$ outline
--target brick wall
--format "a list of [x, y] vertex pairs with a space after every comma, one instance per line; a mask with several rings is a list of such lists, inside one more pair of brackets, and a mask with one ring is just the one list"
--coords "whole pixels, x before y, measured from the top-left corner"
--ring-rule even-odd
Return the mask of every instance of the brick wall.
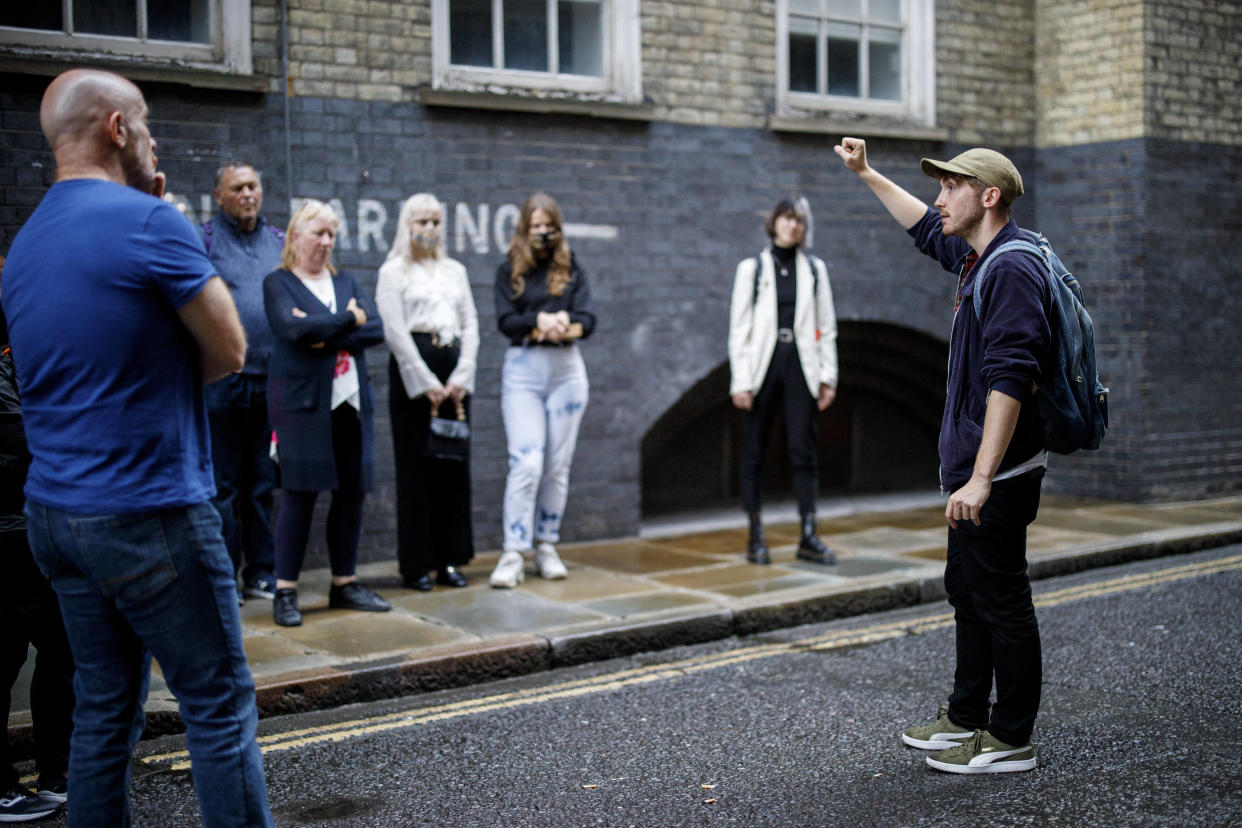
[[1034, 141], [1037, 146], [1066, 146], [1123, 140], [1144, 135], [1144, 4], [1127, 0], [1036, 0], [1034, 36], [1035, 119]]
[[[654, 123], [418, 106], [407, 98], [413, 85], [429, 80], [429, 3], [297, 0], [293, 35], [292, 176], [285, 169], [282, 97], [146, 84], [162, 166], [198, 220], [215, 211], [209, 197], [213, 171], [223, 157], [248, 157], [264, 170], [268, 218], [283, 225], [291, 195], [338, 199], [348, 226], [337, 258], [370, 288], [388, 247], [400, 200], [425, 189], [447, 202], [450, 251], [469, 268], [483, 333], [475, 417], [474, 479], [475, 529], [480, 549], [496, 546], [506, 458], [497, 398], [503, 341], [495, 332], [490, 287], [516, 204], [537, 188], [558, 196], [569, 221], [609, 229], [616, 237], [571, 238], [592, 281], [601, 316], [599, 330], [583, 347], [592, 385], [565, 527], [569, 540], [633, 533], [640, 518], [640, 446], [644, 433], [688, 391], [722, 364], [733, 267], [762, 244], [761, 219], [777, 198], [794, 189], [808, 193], [816, 215], [816, 251], [828, 261], [841, 320], [897, 326], [945, 341], [955, 283], [916, 253], [867, 190], [831, 154], [833, 137], [779, 133], [761, 127], [772, 102], [772, 4], [643, 2], [644, 89], [660, 117]], [[957, 2], [938, 2], [939, 119], [951, 141], [870, 139], [873, 165], [930, 202], [936, 185], [916, 168], [919, 156], [945, 157], [978, 142], [1009, 152], [1026, 177], [1029, 193], [1014, 206], [1018, 223], [1044, 230], [1082, 279], [1100, 331], [1101, 370], [1112, 389], [1112, 429], [1103, 452], [1054, 461], [1052, 488], [1138, 500], [1238, 490], [1241, 435], [1232, 423], [1240, 344], [1234, 334], [1239, 151], [1220, 129], [1203, 133], [1217, 143], [1191, 143], [1191, 110], [1161, 139], [1108, 140], [1090, 129], [1107, 74], [1084, 64], [1075, 26], [1097, 25], [1096, 37], [1130, 38], [1131, 6], [1096, 17], [1105, 4]], [[52, 163], [38, 129], [37, 108], [47, 78], [0, 74], [0, 253], [51, 183]], [[370, 500], [364, 558], [390, 558], [394, 531], [385, 359], [381, 348], [372, 359], [380, 407], [377, 418], [378, 490]], [[279, 93], [275, 2], [256, 0], [256, 62]], [[1036, 140], [1036, 113], [1056, 111], [1070, 126]], [[1226, 89], [1211, 53], [1185, 65]], [[1034, 31], [1049, 20], [1065, 20], [1055, 37]], [[1099, 124], [1130, 124], [1125, 106]], [[1228, 116], [1229, 102], [1201, 103]], [[1109, 59], [1129, 60], [1129, 50], [1119, 48]]]
[[1242, 4], [1215, 0], [1182, 0], [1155, 2], [1147, 2], [1145, 83], [1147, 103], [1147, 132], [1153, 137], [1191, 142], [1204, 142], [1234, 145], [1242, 144], [1242, 120], [1239, 116], [1238, 102], [1242, 87]]

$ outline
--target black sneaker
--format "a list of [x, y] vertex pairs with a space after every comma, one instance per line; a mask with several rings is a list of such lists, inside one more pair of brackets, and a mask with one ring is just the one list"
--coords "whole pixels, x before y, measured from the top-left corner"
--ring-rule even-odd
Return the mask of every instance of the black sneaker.
[[57, 774], [53, 776], [39, 776], [37, 791], [39, 798], [49, 802], [62, 803], [67, 802], [67, 780], [65, 776]]
[[276, 625], [289, 627], [302, 625], [302, 616], [298, 607], [297, 589], [293, 588], [282, 588], [276, 590], [273, 602], [273, 618]]
[[361, 584], [355, 581], [340, 585], [334, 585], [330, 587], [329, 596], [329, 607], [333, 608], [375, 612], [385, 612], [390, 610], [391, 606], [382, 598]]
[[60, 803], [45, 800], [19, 784], [15, 784], [0, 796], [0, 823], [33, 821], [52, 815], [61, 807]]

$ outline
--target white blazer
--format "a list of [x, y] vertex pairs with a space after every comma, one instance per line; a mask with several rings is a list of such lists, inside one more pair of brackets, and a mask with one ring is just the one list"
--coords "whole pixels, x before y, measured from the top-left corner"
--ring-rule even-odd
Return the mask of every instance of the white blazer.
[[[760, 252], [757, 275], [754, 258], [745, 259], [737, 265], [731, 304], [728, 346], [731, 374], [730, 395], [746, 392], [758, 393], [766, 375], [777, 341], [777, 296], [774, 261], [769, 247]], [[795, 277], [796, 285], [794, 339], [809, 391], [816, 398], [822, 383], [836, 389], [838, 382], [836, 340], [837, 330], [834, 306], [826, 267], [819, 257], [809, 257], [799, 250], [796, 255]], [[755, 291], [755, 277], [760, 278], [757, 297]]]

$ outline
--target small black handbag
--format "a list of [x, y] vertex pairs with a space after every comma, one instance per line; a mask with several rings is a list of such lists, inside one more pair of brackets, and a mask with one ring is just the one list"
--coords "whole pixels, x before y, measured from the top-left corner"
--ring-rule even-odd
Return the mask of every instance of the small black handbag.
[[452, 419], [439, 416], [439, 406], [434, 404], [431, 408], [427, 439], [423, 452], [424, 456], [437, 459], [463, 461], [468, 460], [469, 452], [470, 426], [466, 419], [465, 411], [461, 401], [454, 401], [456, 408], [456, 418]]

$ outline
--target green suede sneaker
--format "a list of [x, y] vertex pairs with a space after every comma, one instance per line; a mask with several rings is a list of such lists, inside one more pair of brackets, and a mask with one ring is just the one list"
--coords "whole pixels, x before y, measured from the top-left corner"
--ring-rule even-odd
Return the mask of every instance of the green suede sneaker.
[[1036, 753], [1033, 744], [1029, 742], [1022, 746], [1014, 746], [1003, 743], [985, 730], [978, 730], [965, 742], [952, 748], [926, 756], [926, 763], [937, 770], [955, 773], [970, 774], [1029, 771], [1036, 767]]
[[957, 726], [947, 717], [947, 707], [940, 705], [936, 721], [930, 725], [908, 728], [902, 735], [902, 741], [909, 746], [927, 750], [946, 750], [957, 746], [973, 735], [974, 731]]

